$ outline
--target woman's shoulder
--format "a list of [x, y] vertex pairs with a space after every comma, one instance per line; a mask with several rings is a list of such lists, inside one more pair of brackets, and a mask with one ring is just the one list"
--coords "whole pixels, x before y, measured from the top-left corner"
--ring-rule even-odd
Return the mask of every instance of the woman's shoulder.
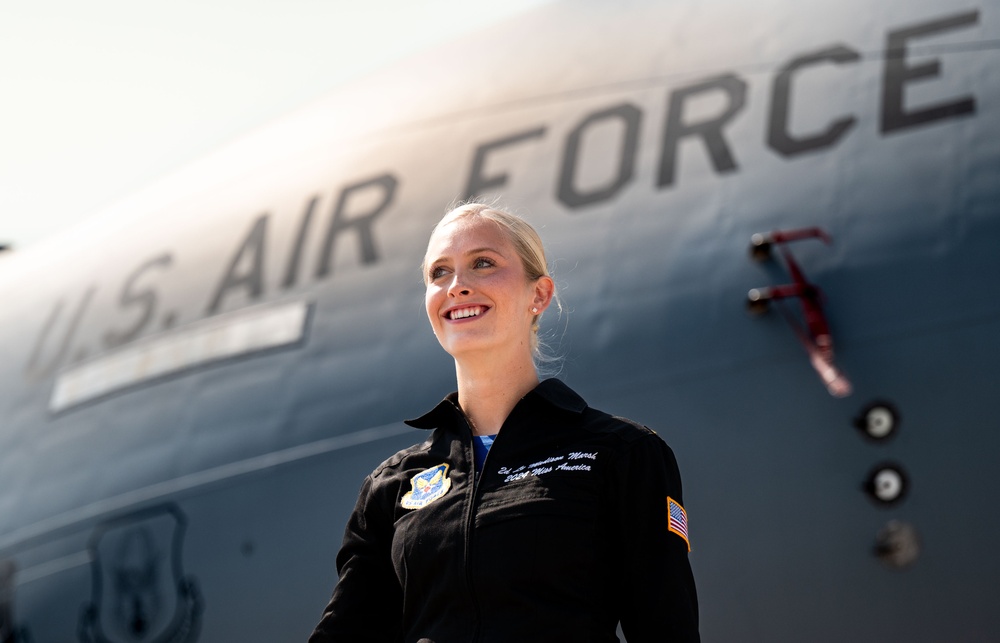
[[551, 405], [569, 413], [568, 417], [576, 417], [581, 428], [592, 433], [604, 434], [610, 438], [626, 442], [655, 438], [657, 434], [645, 425], [626, 417], [608, 413], [592, 406], [578, 393], [557, 378], [551, 378], [541, 383], [535, 391]]
[[426, 452], [429, 448], [429, 439], [400, 450], [390, 456], [384, 460], [371, 472], [371, 477], [376, 478], [399, 469], [402, 464], [410, 457]]
[[423, 469], [438, 463], [449, 450], [449, 446], [445, 442], [456, 438], [444, 431], [435, 430], [423, 441], [398, 451], [387, 458], [374, 468], [370, 475], [374, 481], [397, 475], [402, 472], [411, 475], [414, 467]]
[[647, 440], [663, 441], [656, 431], [641, 423], [626, 417], [612, 414], [588, 406], [583, 415], [583, 425], [586, 430], [593, 432], [606, 434], [613, 439], [625, 445]]

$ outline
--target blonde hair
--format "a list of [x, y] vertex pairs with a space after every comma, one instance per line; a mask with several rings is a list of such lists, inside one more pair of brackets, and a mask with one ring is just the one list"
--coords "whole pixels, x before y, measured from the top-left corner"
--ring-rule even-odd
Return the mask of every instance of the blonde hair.
[[[534, 228], [522, 218], [491, 205], [470, 201], [451, 210], [437, 223], [432, 231], [431, 236], [444, 226], [461, 219], [474, 218], [489, 220], [498, 226], [515, 248], [529, 281], [535, 281], [543, 276], [550, 277], [543, 244], [540, 237]], [[538, 335], [541, 312], [533, 316], [531, 331], [531, 348], [537, 367], [540, 363], [551, 362], [555, 359], [544, 354]], [[428, 277], [425, 258], [421, 265], [421, 271], [426, 286]], [[553, 300], [559, 311], [563, 310], [553, 284]]]

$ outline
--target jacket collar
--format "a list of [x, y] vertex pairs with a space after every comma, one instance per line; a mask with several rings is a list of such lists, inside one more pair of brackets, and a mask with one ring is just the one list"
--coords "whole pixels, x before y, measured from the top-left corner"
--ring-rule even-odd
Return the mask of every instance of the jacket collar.
[[[541, 382], [520, 401], [518, 405], [533, 399], [549, 406], [577, 414], [582, 413], [587, 406], [586, 402], [575, 392], [558, 379], [551, 378]], [[452, 425], [462, 412], [458, 404], [458, 392], [453, 392], [447, 396], [436, 406], [431, 410], [418, 418], [404, 421], [407, 425], [423, 429], [433, 429], [439, 427]]]

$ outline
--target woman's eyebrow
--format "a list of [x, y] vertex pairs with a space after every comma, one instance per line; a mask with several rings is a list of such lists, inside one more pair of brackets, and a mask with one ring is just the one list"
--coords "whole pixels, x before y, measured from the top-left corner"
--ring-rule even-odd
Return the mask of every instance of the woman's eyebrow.
[[491, 252], [500, 255], [501, 253], [495, 249], [491, 247], [481, 247], [479, 248], [471, 249], [464, 254], [468, 255], [477, 254], [483, 252]]
[[[497, 250], [491, 247], [481, 247], [465, 251], [464, 255], [472, 255], [484, 252], [490, 252], [502, 256], [502, 254]], [[428, 266], [432, 266], [442, 262], [446, 262], [450, 259], [450, 255], [442, 255], [437, 258], [427, 263]]]

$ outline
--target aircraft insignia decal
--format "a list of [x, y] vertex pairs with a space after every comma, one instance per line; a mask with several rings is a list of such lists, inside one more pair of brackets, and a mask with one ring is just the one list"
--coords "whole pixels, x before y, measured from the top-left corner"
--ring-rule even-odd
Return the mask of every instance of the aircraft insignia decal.
[[78, 628], [78, 636], [83, 643], [193, 643], [199, 637], [203, 607], [196, 581], [183, 573], [181, 555], [186, 520], [181, 510], [172, 504], [137, 512], [99, 525], [92, 536], [89, 547], [92, 561], [92, 601], [84, 605]]

